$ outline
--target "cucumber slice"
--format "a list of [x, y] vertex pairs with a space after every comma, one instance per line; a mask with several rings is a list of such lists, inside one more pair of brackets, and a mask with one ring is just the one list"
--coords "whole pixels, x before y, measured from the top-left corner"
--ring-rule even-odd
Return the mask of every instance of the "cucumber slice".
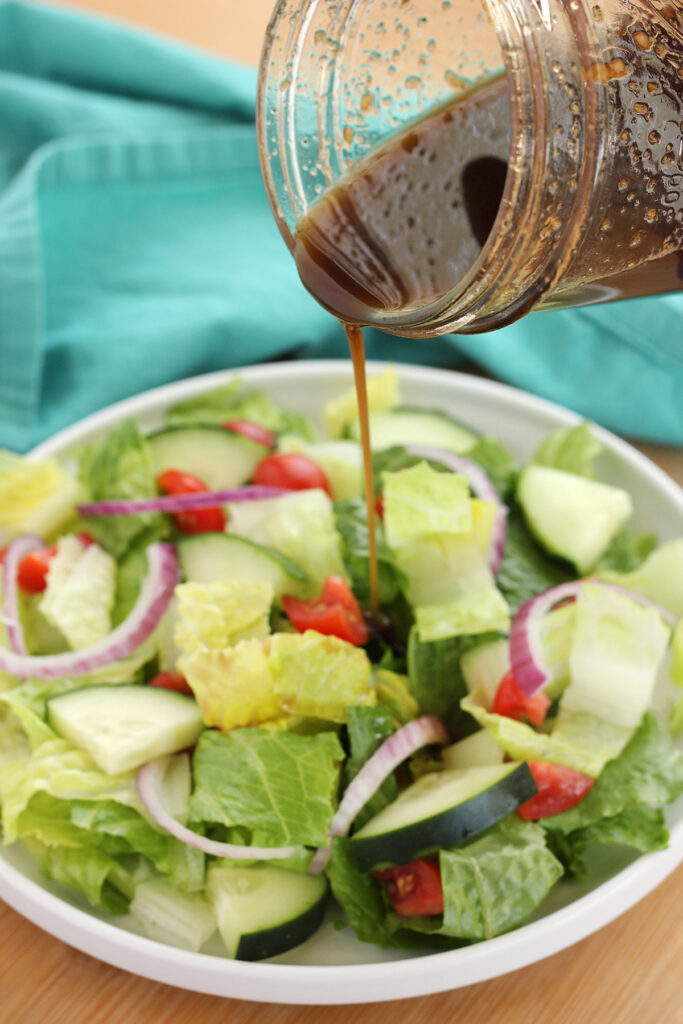
[[169, 427], [152, 434], [147, 438], [155, 476], [171, 468], [194, 474], [212, 490], [242, 486], [252, 477], [255, 467], [268, 452], [264, 446], [218, 426], [207, 425], [188, 427]]
[[[431, 445], [461, 454], [467, 452], [476, 444], [478, 437], [476, 433], [457, 422], [443, 412], [409, 407], [399, 407], [394, 409], [376, 412], [370, 415], [370, 428], [373, 450], [377, 451], [395, 446], [414, 444]], [[346, 428], [346, 435], [353, 440], [360, 440], [360, 430], [358, 421], [352, 421]]]
[[179, 541], [177, 547], [181, 566], [186, 580], [205, 584], [230, 581], [269, 582], [273, 585], [275, 598], [279, 599], [285, 593], [298, 594], [309, 585], [309, 577], [295, 562], [273, 549], [236, 535], [220, 533], [207, 533], [187, 537]]
[[218, 922], [218, 927], [229, 956], [241, 960], [260, 960], [280, 954], [302, 943], [316, 931], [323, 918], [328, 888], [324, 875], [311, 876], [265, 865], [247, 868], [236, 866], [213, 866], [209, 869], [207, 881], [207, 895]]
[[446, 770], [463, 770], [472, 768], [499, 764], [503, 764], [504, 752], [487, 729], [482, 729], [445, 748], [442, 752], [443, 765]]
[[486, 829], [514, 810], [538, 791], [527, 764], [515, 762], [428, 774], [421, 777], [352, 836], [351, 845], [360, 868], [367, 871], [382, 864], [399, 864], [406, 863], [432, 850], [445, 846], [453, 846]]
[[517, 493], [529, 527], [539, 542], [550, 552], [571, 561], [580, 573], [584, 573], [594, 565], [632, 511], [632, 501], [627, 491], [550, 467], [529, 465], [522, 472], [519, 479]]
[[48, 724], [58, 733], [89, 753], [102, 771], [114, 775], [134, 769], [149, 760], [190, 747], [195, 743], [203, 728], [199, 707], [192, 698], [173, 691], [137, 684], [85, 686], [50, 698], [46, 703]]

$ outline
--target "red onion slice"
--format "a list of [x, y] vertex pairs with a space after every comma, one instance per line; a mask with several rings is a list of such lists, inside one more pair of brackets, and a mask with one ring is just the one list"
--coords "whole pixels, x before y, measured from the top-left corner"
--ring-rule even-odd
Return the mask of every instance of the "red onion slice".
[[507, 509], [485, 471], [475, 462], [457, 454], [437, 447], [418, 445], [408, 445], [405, 450], [415, 456], [439, 462], [453, 471], [466, 477], [474, 494], [480, 499], [492, 502], [496, 507], [496, 513], [489, 550], [488, 565], [494, 576], [498, 575], [502, 562], [506, 537], [506, 525]]
[[295, 847], [281, 847], [273, 848], [237, 845], [215, 841], [193, 832], [175, 819], [163, 805], [160, 795], [160, 787], [163, 776], [163, 768], [166, 758], [161, 758], [147, 763], [139, 769], [136, 781], [138, 792], [146, 808], [159, 827], [187, 845], [214, 856], [233, 859], [256, 859], [260, 860], [283, 859], [293, 856], [297, 851]]
[[214, 507], [234, 502], [261, 500], [292, 494], [291, 490], [275, 487], [256, 485], [248, 485], [240, 488], [213, 491], [209, 491], [180, 495], [169, 495], [146, 499], [127, 500], [119, 499], [80, 504], [77, 508], [80, 514], [85, 517], [112, 515], [133, 515], [150, 512], [171, 513]]
[[17, 572], [20, 563], [27, 554], [45, 547], [44, 541], [40, 537], [30, 534], [25, 534], [13, 540], [7, 548], [3, 561], [3, 597], [2, 614], [11, 650], [18, 655], [28, 655], [19, 616]]
[[590, 578], [571, 581], [554, 587], [524, 602], [517, 611], [511, 623], [509, 639], [510, 663], [517, 683], [528, 696], [532, 696], [550, 681], [550, 672], [543, 660], [540, 625], [543, 618], [560, 602], [569, 598], [575, 598], [583, 584], [588, 582], [606, 587], [644, 606], [654, 608], [671, 625], [675, 624], [676, 618], [670, 611], [640, 594], [617, 585]]
[[[379, 788], [385, 780], [401, 763], [418, 750], [427, 745], [437, 743], [441, 745], [448, 745], [449, 737], [443, 722], [434, 715], [425, 715], [406, 724], [385, 740], [347, 787], [328, 830], [328, 837], [345, 836], [357, 814]], [[316, 853], [310, 866], [309, 873], [316, 874], [323, 870], [329, 860], [330, 847], [321, 847]]]
[[175, 549], [170, 544], [156, 543], [147, 548], [149, 571], [143, 583], [137, 602], [128, 617], [103, 640], [75, 651], [51, 656], [33, 656], [19, 654], [0, 648], [0, 668], [12, 675], [24, 678], [55, 679], [69, 676], [77, 677], [126, 657], [139, 647], [151, 634], [157, 626], [168, 606], [178, 577], [178, 564]]

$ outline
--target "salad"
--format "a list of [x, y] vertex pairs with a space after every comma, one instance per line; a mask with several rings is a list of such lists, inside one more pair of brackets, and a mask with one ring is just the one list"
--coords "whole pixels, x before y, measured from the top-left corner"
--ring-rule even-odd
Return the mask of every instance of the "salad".
[[396, 376], [389, 371], [369, 380], [378, 537], [379, 615], [371, 612], [368, 537], [355, 394], [343, 393], [324, 408], [325, 439], [302, 415], [234, 382], [168, 408], [164, 426], [145, 436], [135, 421], [123, 422], [63, 463], [0, 453], [0, 808], [3, 843], [22, 843], [46, 877], [110, 914], [131, 915], [138, 930], [156, 940], [196, 952], [220, 935], [227, 956], [254, 961], [276, 956], [313, 936], [327, 913], [365, 942], [406, 950], [440, 950], [486, 939], [518, 927], [540, 908], [553, 888], [595, 871], [596, 851], [611, 843], [645, 853], [668, 845], [664, 806], [683, 793], [683, 755], [672, 740], [683, 720], [683, 543], [631, 532], [632, 500], [626, 491], [600, 480], [601, 448], [588, 423], [550, 433], [526, 465], [517, 466], [501, 439], [479, 434], [442, 411], [403, 405]]

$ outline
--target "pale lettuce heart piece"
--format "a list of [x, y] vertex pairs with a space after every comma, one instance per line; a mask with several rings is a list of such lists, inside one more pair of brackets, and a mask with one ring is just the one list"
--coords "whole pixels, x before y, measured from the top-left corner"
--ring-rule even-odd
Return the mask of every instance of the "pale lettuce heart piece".
[[96, 643], [108, 636], [111, 631], [111, 612], [114, 602], [116, 582], [116, 561], [97, 544], [84, 544], [76, 535], [67, 535], [58, 541], [56, 554], [51, 558], [47, 575], [47, 585], [39, 604], [39, 610], [51, 625], [58, 629], [74, 650]]
[[175, 590], [176, 608], [176, 619], [173, 635], [174, 644], [185, 654], [191, 654], [203, 646], [214, 649], [228, 647], [247, 639], [265, 639], [270, 632], [269, 617], [274, 594], [272, 583], [266, 582], [231, 581], [206, 584], [190, 582], [177, 586]]

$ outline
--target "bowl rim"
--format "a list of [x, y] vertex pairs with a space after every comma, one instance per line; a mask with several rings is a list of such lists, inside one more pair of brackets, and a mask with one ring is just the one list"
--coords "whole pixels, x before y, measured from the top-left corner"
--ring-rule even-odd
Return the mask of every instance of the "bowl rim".
[[[270, 1002], [327, 1005], [373, 1002], [435, 993], [487, 980], [539, 961], [575, 943], [618, 917], [650, 892], [683, 861], [683, 819], [672, 826], [669, 849], [643, 855], [590, 892], [563, 907], [506, 934], [459, 949], [385, 962], [327, 965], [251, 963], [180, 950], [133, 933], [60, 899], [8, 862], [0, 851], [0, 896], [18, 912], [60, 940], [107, 963], [153, 980], [213, 995]], [[268, 364], [222, 370], [154, 388], [89, 415], [33, 448], [28, 457], [41, 458], [64, 453], [88, 436], [130, 416], [148, 416], [181, 399], [192, 397], [237, 376], [250, 385], [262, 383], [272, 388], [286, 378], [331, 375], [351, 381], [350, 363], [345, 360], [315, 360]], [[447, 383], [491, 401], [502, 400], [515, 405], [523, 414], [536, 413], [551, 417], [559, 426], [581, 422], [580, 416], [556, 404], [495, 381], [455, 371], [396, 363], [398, 377], [403, 373], [425, 385]], [[624, 460], [674, 504], [683, 517], [683, 491], [660, 467], [611, 432], [595, 425], [594, 432], [620, 460]], [[378, 374], [393, 363], [370, 361], [367, 371]]]

